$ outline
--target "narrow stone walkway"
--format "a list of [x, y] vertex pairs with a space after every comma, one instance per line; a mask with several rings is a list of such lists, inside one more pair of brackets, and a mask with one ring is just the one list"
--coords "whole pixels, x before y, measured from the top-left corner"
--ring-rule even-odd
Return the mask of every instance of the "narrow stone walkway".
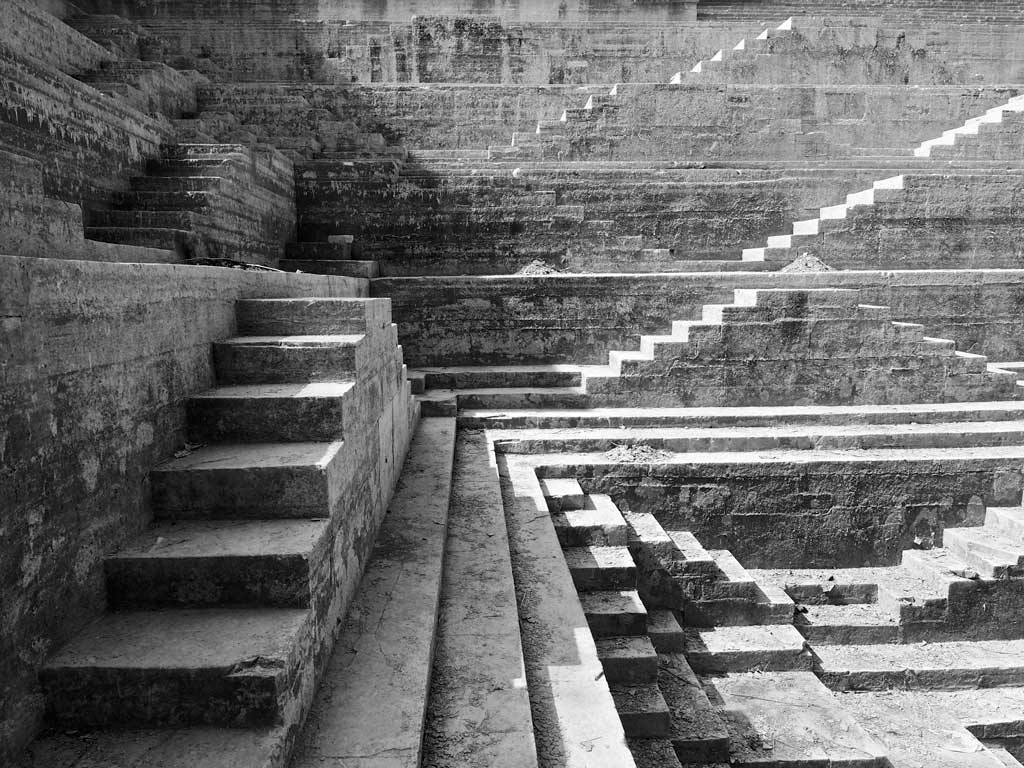
[[441, 603], [422, 762], [423, 768], [464, 768], [471, 765], [492, 768], [536, 768], [537, 758], [519, 631], [519, 621], [499, 479], [490, 442], [482, 431], [461, 430], [457, 440]]
[[446, 537], [455, 431], [455, 419], [429, 418], [421, 421], [379, 534], [373, 554], [357, 590], [292, 761], [293, 768], [419, 768], [420, 754]]

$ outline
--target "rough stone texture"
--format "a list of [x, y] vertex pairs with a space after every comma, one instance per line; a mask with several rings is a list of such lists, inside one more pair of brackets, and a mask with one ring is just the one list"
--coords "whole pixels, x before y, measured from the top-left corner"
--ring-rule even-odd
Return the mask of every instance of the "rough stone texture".
[[464, 431], [457, 440], [444, 576], [429, 700], [427, 704], [422, 764], [436, 768], [461, 768], [468, 765], [519, 768], [537, 765], [537, 755], [519, 631], [517, 607], [499, 482], [492, 452], [484, 433]]
[[532, 467], [497, 456], [521, 625], [523, 648], [539, 763], [542, 768], [586, 766], [591, 768], [629, 766], [633, 761], [601, 667], [594, 641], [551, 522], [544, 496]]
[[667, 333], [666, 319], [696, 320], [704, 303], [729, 301], [735, 287], [858, 287], [864, 302], [893, 307], [893, 319], [922, 323], [927, 335], [954, 339], [962, 351], [984, 354], [993, 360], [1024, 360], [1023, 331], [1017, 306], [1024, 306], [1024, 271], [966, 271], [840, 272], [796, 274], [638, 275], [562, 275], [538, 277], [387, 279], [373, 281], [373, 295], [392, 298], [406, 360], [413, 366], [475, 365], [521, 363], [605, 363], [608, 349], [636, 349], [640, 333]]
[[650, 466], [579, 462], [580, 454], [562, 461], [567, 475], [579, 478], [591, 489], [610, 494], [623, 510], [635, 508], [653, 513], [665, 529], [692, 531], [706, 547], [728, 549], [749, 568], [772, 562], [778, 567], [855, 566], [895, 562], [902, 549], [912, 547], [914, 536], [934, 536], [946, 525], [957, 525], [967, 518], [974, 496], [996, 505], [1000, 498], [1019, 500], [1018, 450], [1014, 449], [962, 449], [921, 451], [834, 451], [815, 457], [814, 452], [722, 454], [703, 465], [699, 454], [686, 454], [675, 460]]
[[921, 325], [892, 322], [889, 307], [859, 304], [859, 291], [842, 289], [780, 290], [737, 291], [733, 304], [705, 304], [701, 320], [672, 325], [671, 335], [642, 336], [640, 353], [610, 353], [610, 371], [598, 370], [585, 376], [584, 389], [594, 402], [612, 406], [713, 405], [724, 401], [736, 406], [764, 405], [941, 402], [1008, 400], [1018, 397], [1015, 373], [987, 369], [984, 356], [957, 354], [950, 341], [925, 338]]
[[355, 295], [361, 286], [343, 279], [176, 266], [130, 265], [4, 257], [0, 259], [0, 312], [4, 323], [1, 442], [4, 446], [3, 591], [11, 599], [4, 601], [2, 625], [3, 668], [0, 706], [5, 748], [24, 743], [33, 733], [42, 707], [34, 672], [47, 655], [100, 612], [103, 606], [103, 558], [140, 531], [149, 520], [148, 471], [184, 443], [184, 397], [212, 383], [209, 342], [233, 331], [235, 298], [275, 295]]
[[441, 582], [450, 489], [455, 426], [451, 419], [429, 419], [422, 421], [410, 449], [410, 457], [375, 544], [373, 554], [344, 621], [336, 652], [332, 657], [296, 753], [296, 767], [334, 763], [369, 768], [377, 766], [418, 766]]

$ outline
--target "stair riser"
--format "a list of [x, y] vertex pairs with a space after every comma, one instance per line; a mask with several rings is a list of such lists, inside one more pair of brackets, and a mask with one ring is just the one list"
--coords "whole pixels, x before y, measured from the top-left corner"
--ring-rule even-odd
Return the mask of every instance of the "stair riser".
[[553, 513], [553, 520], [555, 529], [559, 542], [563, 548], [595, 546], [599, 547], [614, 546], [625, 546], [627, 542], [627, 534], [624, 526], [619, 528], [610, 528], [597, 525], [593, 526], [570, 525], [566, 521], [563, 513]]
[[151, 475], [152, 499], [155, 516], [160, 519], [198, 519], [329, 518], [341, 471], [336, 459], [327, 469], [315, 467], [281, 468], [256, 468], [221, 470], [155, 470]]
[[155, 727], [202, 725], [252, 728], [271, 725], [282, 719], [295, 670], [254, 668], [240, 670], [233, 674], [226, 670], [210, 669], [199, 675], [189, 675], [161, 669], [44, 669], [40, 674], [40, 681], [47, 703], [47, 719], [62, 728]]
[[365, 361], [365, 357], [356, 346], [343, 345], [328, 347], [301, 347], [241, 345], [215, 343], [213, 347], [215, 365], [218, 381], [224, 384], [248, 384], [306, 382], [314, 383], [352, 379]]
[[458, 394], [458, 408], [463, 409], [530, 409], [539, 408], [572, 409], [592, 407], [590, 395], [582, 393], [564, 393], [550, 394], [541, 392], [535, 393], [499, 393]]
[[620, 719], [627, 738], [663, 738], [668, 734], [670, 725], [670, 717], [668, 712], [642, 712], [636, 713], [620, 714]]
[[944, 547], [967, 563], [976, 567], [983, 578], [1009, 578], [1024, 575], [1024, 568], [1017, 562], [1010, 562], [1010, 556], [997, 547], [989, 547], [984, 543], [961, 538], [954, 533], [955, 529], [945, 531], [944, 542]]
[[373, 279], [380, 276], [380, 269], [377, 261], [361, 260], [357, 261], [349, 260], [309, 260], [281, 259], [278, 265], [281, 270], [288, 272], [301, 272], [311, 274], [333, 275], [364, 279]]
[[899, 627], [894, 624], [890, 626], [807, 626], [797, 625], [797, 628], [811, 645], [864, 645], [894, 643], [899, 641]]
[[793, 618], [793, 605], [767, 603], [757, 603], [746, 600], [720, 599], [721, 600], [695, 602], [685, 608], [685, 613], [688, 624], [701, 627], [726, 626], [792, 624]]
[[601, 658], [601, 662], [608, 683], [638, 684], [653, 683], [657, 682], [658, 668], [658, 662], [656, 654], [642, 658], [620, 659]]
[[390, 313], [390, 301], [386, 299], [371, 299], [367, 300], [333, 301], [306, 300], [302, 301], [253, 301], [241, 300], [235, 303], [239, 334], [265, 336], [289, 335], [354, 334], [368, 333], [373, 329], [382, 329], [391, 322]]
[[435, 373], [426, 372], [425, 381], [427, 389], [462, 389], [539, 387], [543, 388], [562, 387], [578, 387], [581, 383], [582, 377], [580, 373], [574, 371], [558, 372], [538, 371], [515, 372], [486, 371], [482, 372]]
[[591, 632], [595, 638], [607, 638], [623, 636], [643, 636], [646, 631], [646, 615], [638, 613], [587, 613], [586, 618]]
[[895, 671], [883, 670], [846, 672], [842, 673], [818, 670], [819, 677], [826, 686], [835, 691], [933, 690], [939, 691], [968, 690], [1001, 687], [1015, 687], [1024, 685], [1024, 665], [999, 669], [980, 670], [963, 670], [954, 668], [935, 670], [901, 670]]
[[195, 443], [234, 442], [291, 442], [340, 440], [343, 436], [349, 410], [345, 397], [336, 398], [280, 399], [258, 398], [244, 400], [239, 398], [211, 399], [196, 398], [189, 401], [187, 407], [190, 440]]
[[314, 601], [313, 596], [329, 582], [329, 571], [322, 552], [316, 564], [310, 563], [310, 556], [191, 558], [113, 558], [105, 564], [108, 601], [114, 610], [139, 610], [171, 607], [248, 606], [262, 606], [288, 608], [308, 608]]
[[628, 590], [636, 588], [636, 567], [596, 567], [571, 567], [570, 570], [574, 584], [579, 591], [595, 591]]
[[769, 651], [751, 650], [724, 653], [692, 652], [687, 653], [687, 660], [694, 671], [700, 673], [720, 673], [762, 671], [779, 671], [810, 670], [812, 666], [812, 656], [804, 651]]

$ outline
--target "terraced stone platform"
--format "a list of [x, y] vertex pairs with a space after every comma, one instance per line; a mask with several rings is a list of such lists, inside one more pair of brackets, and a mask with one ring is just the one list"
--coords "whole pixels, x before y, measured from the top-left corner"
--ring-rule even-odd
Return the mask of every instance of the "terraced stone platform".
[[1020, 768], [1024, 761], [1024, 274], [1020, 241], [1024, 135], [1024, 13], [1018, 0], [655, 0], [442, 2], [311, 0], [233, 1], [9, 0], [0, 10], [0, 247], [0, 261], [0, 471], [8, 504], [0, 521], [0, 765], [33, 768], [726, 768]]

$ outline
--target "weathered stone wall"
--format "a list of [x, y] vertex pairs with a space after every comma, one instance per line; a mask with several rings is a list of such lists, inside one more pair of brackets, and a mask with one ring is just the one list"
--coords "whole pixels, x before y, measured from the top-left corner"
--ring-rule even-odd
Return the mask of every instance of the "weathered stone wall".
[[233, 333], [237, 298], [297, 296], [355, 296], [366, 283], [342, 278], [161, 265], [110, 264], [0, 256], [0, 411], [4, 416], [0, 426], [0, 590], [6, 596], [0, 607], [0, 763], [7, 764], [13, 752], [33, 736], [42, 712], [34, 671], [51, 651], [104, 609], [103, 559], [149, 522], [148, 472], [184, 443], [185, 397], [212, 384], [211, 342]]
[[[152, 117], [69, 76], [51, 64], [27, 55], [18, 55], [16, 47], [0, 46], [0, 148], [38, 160], [42, 165], [45, 196], [80, 205], [107, 200], [113, 191], [125, 188], [129, 176], [142, 170], [147, 159], [158, 155], [160, 145], [172, 136], [172, 128], [166, 119]], [[62, 35], [50, 41], [55, 50], [85, 39], [60, 24]], [[54, 64], [62, 64], [59, 55]]]
[[[539, 155], [559, 158], [713, 160], [763, 159], [768, 152], [776, 159], [847, 157], [861, 149], [888, 147], [906, 149], [1013, 97], [1020, 90], [1012, 87], [792, 86], [671, 85], [667, 84], [620, 84], [617, 99], [596, 119], [570, 124], [566, 135], [539, 149]], [[359, 133], [381, 133], [389, 143], [424, 149], [474, 149], [510, 145], [513, 132], [535, 134], [538, 120], [557, 118], [567, 106], [581, 107], [595, 87], [436, 84], [431, 89], [413, 85], [367, 86], [292, 85], [287, 87], [249, 84], [211, 86], [200, 90], [202, 109], [231, 111], [246, 123], [261, 123], [270, 134], [291, 135], [297, 124], [314, 133], [320, 120], [342, 127], [336, 138], [341, 144]], [[309, 106], [304, 114], [277, 108], [283, 96], [302, 97]]]
[[[653, 21], [693, 21], [695, 3], [690, 0], [668, 0], [652, 3], [636, 3], [632, 0], [479, 0], [441, 0], [434, 2], [419, 0], [378, 0], [374, 2], [362, 2], [358, 0], [255, 0], [245, 3], [245, 13], [255, 20], [270, 18], [316, 18], [334, 20], [406, 20], [418, 14], [430, 13], [436, 15], [492, 15], [511, 20], [575, 21], [594, 18], [607, 20], [622, 19]], [[240, 9], [237, 0], [151, 0], [142, 7], [134, 0], [78, 0], [77, 5], [90, 12], [115, 13], [124, 16], [163, 16], [225, 18], [237, 18]]]
[[637, 349], [639, 334], [669, 333], [671, 320], [698, 319], [703, 303], [731, 302], [733, 288], [812, 287], [861, 287], [864, 302], [892, 306], [894, 319], [922, 323], [927, 335], [953, 339], [959, 350], [986, 355], [991, 360], [1024, 360], [1024, 271], [919, 271], [895, 272], [834, 272], [801, 274], [575, 275], [532, 277], [382, 279], [373, 282], [373, 294], [391, 298], [407, 364], [417, 366], [567, 362], [605, 364], [609, 349]]
[[665, 528], [692, 531], [706, 549], [729, 549], [745, 567], [784, 568], [814, 567], [823, 568], [898, 564], [902, 550], [915, 548], [915, 537], [941, 545], [943, 529], [963, 523], [981, 503], [994, 506], [1020, 504], [1021, 470], [1011, 459], [947, 457], [904, 461], [898, 452], [888, 457], [834, 457], [830, 460], [788, 460], [782, 455], [767, 461], [724, 463], [699, 461], [643, 467], [624, 465], [615, 467], [582, 465], [559, 467], [557, 472], [578, 478], [588, 493], [610, 493], [621, 508], [653, 513]]
[[[482, 163], [468, 168], [407, 162], [397, 177], [393, 168], [363, 164], [357, 174], [351, 164], [320, 159], [296, 165], [297, 200], [303, 239], [321, 240], [338, 231], [354, 235], [362, 253], [379, 260], [383, 276], [450, 274], [509, 274], [538, 257], [574, 271], [658, 271], [656, 259], [637, 260], [639, 248], [675, 248], [670, 258], [683, 268], [687, 260], [738, 258], [743, 248], [761, 245], [769, 234], [785, 230], [790, 223], [817, 215], [819, 207], [837, 198], [836, 188], [854, 190], [869, 187], [879, 170], [658, 169], [653, 173], [631, 168], [575, 169], [568, 165], [548, 170], [526, 169], [513, 178], [512, 169]], [[638, 240], [631, 255], [624, 251], [622, 237]], [[614, 223], [602, 230], [596, 228], [601, 221]]]

